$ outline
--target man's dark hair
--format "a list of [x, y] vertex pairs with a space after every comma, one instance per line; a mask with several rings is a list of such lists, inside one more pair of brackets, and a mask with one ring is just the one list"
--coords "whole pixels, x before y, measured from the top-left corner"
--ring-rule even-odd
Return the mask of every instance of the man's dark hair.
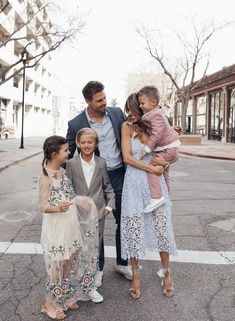
[[84, 98], [88, 100], [92, 100], [94, 94], [95, 94], [104, 90], [104, 85], [101, 83], [97, 81], [89, 81], [85, 86], [82, 91]]

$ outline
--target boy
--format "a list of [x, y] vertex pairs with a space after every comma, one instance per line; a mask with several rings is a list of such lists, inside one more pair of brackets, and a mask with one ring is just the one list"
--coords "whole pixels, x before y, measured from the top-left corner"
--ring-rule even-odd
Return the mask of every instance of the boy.
[[96, 275], [95, 281], [96, 287], [100, 287], [102, 283], [104, 260], [104, 243], [103, 239], [105, 219], [115, 208], [115, 195], [108, 176], [107, 167], [105, 160], [95, 155], [94, 152], [98, 144], [98, 137], [95, 131], [90, 128], [84, 128], [79, 130], [76, 136], [76, 144], [80, 150], [80, 154], [69, 160], [66, 165], [67, 175], [70, 179], [73, 185], [76, 195], [88, 196], [92, 198], [96, 204], [99, 215], [99, 249], [100, 253], [99, 258], [99, 270]]
[[[139, 159], [141, 159], [154, 150], [159, 158], [159, 164], [165, 167], [164, 175], [168, 190], [170, 193], [169, 180], [169, 164], [178, 161], [178, 148], [180, 145], [179, 135], [170, 125], [163, 111], [159, 105], [159, 92], [157, 88], [153, 86], [146, 86], [139, 91], [139, 100], [140, 106], [143, 111], [142, 121], [147, 127], [150, 136], [148, 143], [142, 151]], [[165, 199], [162, 195], [160, 187], [160, 177], [152, 173], [148, 173], [148, 178], [151, 195], [151, 200], [143, 212], [147, 213], [155, 210], [165, 203]]]

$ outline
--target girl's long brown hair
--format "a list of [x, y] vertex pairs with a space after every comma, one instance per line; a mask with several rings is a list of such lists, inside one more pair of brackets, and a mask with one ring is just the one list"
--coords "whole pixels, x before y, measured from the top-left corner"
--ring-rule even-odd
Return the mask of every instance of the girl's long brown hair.
[[133, 123], [127, 119], [127, 122], [131, 124], [133, 127], [137, 137], [141, 139], [143, 135], [147, 135], [148, 137], [147, 127], [143, 124], [142, 120], [143, 112], [139, 105], [138, 94], [136, 93], [132, 93], [127, 99], [125, 105], [124, 110], [127, 115], [129, 112], [130, 111], [135, 114], [138, 118], [138, 122], [134, 124], [135, 123]]
[[67, 139], [61, 136], [54, 135], [49, 137], [45, 140], [45, 141], [43, 145], [44, 157], [42, 163], [43, 174], [46, 176], [48, 176], [47, 172], [44, 166], [45, 163], [47, 163], [47, 161], [52, 159], [53, 152], [54, 153], [58, 153], [60, 150], [61, 146], [67, 143]]

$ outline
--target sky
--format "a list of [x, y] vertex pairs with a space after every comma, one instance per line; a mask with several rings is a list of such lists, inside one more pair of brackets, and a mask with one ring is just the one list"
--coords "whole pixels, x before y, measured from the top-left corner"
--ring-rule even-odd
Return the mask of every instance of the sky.
[[[78, 97], [81, 97], [81, 91], [84, 85], [90, 80], [97, 80], [104, 83], [108, 101], [115, 97], [122, 108], [126, 98], [126, 80], [129, 73], [147, 69], [156, 70], [157, 66], [145, 50], [142, 42], [135, 30], [135, 25], [141, 23], [150, 26], [158, 27], [161, 31], [167, 48], [166, 55], [173, 58], [180, 50], [172, 39], [170, 28], [175, 29], [189, 30], [187, 26], [187, 19], [193, 17], [197, 22], [214, 19], [219, 22], [235, 20], [234, 14], [235, 2], [231, 0], [218, 1], [206, 0], [191, 1], [187, 0], [168, 1], [150, 0], [141, 1], [127, 0], [114, 1], [110, 0], [69, 0], [60, 0], [60, 5], [69, 15], [77, 12], [86, 19], [86, 25], [73, 44], [67, 43], [55, 52], [54, 67], [56, 73], [68, 90]], [[235, 25], [219, 32], [210, 43], [211, 56], [208, 74], [235, 63], [235, 45], [234, 41]], [[190, 38], [190, 31], [187, 36]]]

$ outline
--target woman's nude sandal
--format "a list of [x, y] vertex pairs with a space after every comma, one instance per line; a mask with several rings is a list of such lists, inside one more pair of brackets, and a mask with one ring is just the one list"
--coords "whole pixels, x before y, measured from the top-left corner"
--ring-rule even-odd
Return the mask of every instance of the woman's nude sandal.
[[[133, 288], [129, 289], [129, 292], [132, 298], [136, 300], [140, 298], [141, 296], [141, 294], [140, 289], [136, 289]], [[137, 269], [133, 269], [133, 275], [139, 275], [139, 270], [140, 270], [138, 267]]]
[[162, 269], [157, 272], [158, 276], [163, 279], [161, 283], [161, 284], [163, 288], [163, 295], [169, 298], [172, 298], [170, 297], [174, 296], [174, 290], [173, 283], [170, 288], [168, 288], [164, 287], [164, 278], [170, 273], [170, 269], [169, 268], [167, 269]]
[[48, 311], [44, 306], [43, 304], [41, 311], [44, 314], [50, 318], [56, 320], [62, 320], [66, 318], [66, 316], [63, 310], [58, 308], [57, 308], [53, 310]]

